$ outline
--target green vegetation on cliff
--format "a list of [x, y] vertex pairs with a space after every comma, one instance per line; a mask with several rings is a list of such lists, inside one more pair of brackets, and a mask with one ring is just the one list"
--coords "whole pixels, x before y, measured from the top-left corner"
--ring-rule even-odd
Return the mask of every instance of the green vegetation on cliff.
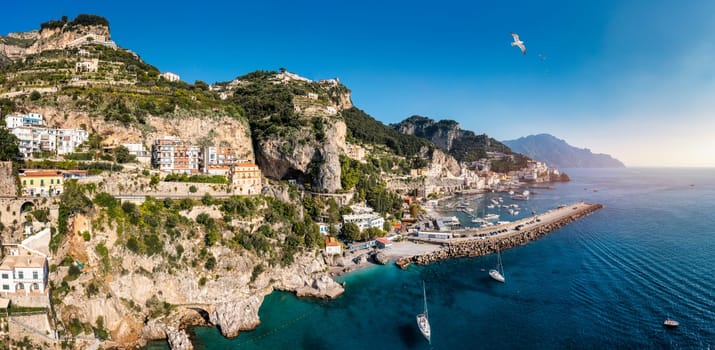
[[353, 107], [342, 112], [348, 131], [348, 140], [356, 141], [367, 144], [377, 144], [384, 145], [391, 149], [395, 154], [403, 156], [413, 156], [419, 153], [420, 149], [426, 146], [430, 146], [429, 142], [411, 135], [402, 134], [390, 127], [378, 121], [363, 111], [355, 107]]

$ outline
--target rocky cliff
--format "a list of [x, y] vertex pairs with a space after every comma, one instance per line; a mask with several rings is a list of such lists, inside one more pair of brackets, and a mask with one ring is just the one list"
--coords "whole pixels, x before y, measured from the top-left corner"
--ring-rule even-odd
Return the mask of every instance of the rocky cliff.
[[[326, 266], [322, 258], [309, 250], [298, 254], [291, 265], [273, 267], [258, 275], [252, 273], [256, 265], [263, 264], [266, 259], [244, 249], [240, 254], [225, 246], [211, 246], [207, 253], [216, 259], [217, 265], [212, 274], [201, 267], [176, 269], [172, 267], [173, 246], [185, 246], [188, 250], [182, 254], [188, 260], [196, 257], [189, 248], [200, 243], [189, 237], [180, 237], [174, 240], [167, 254], [148, 256], [134, 254], [119, 244], [117, 233], [106, 229], [95, 233], [94, 239], [86, 243], [78, 232], [92, 230], [88, 220], [79, 215], [72, 226], [73, 234], [59, 253], [67, 253], [86, 264], [79, 278], [69, 281], [67, 293], [56, 306], [58, 318], [65, 324], [71, 324], [76, 319], [96, 326], [96, 320], [101, 318], [113, 341], [122, 346], [142, 343], [146, 340], [169, 338], [170, 343], [182, 348], [186, 345], [183, 329], [192, 325], [213, 325], [218, 327], [224, 336], [235, 337], [241, 331], [253, 329], [260, 323], [258, 311], [264, 297], [275, 289], [295, 292], [300, 296], [337, 297], [344, 289], [325, 274]], [[109, 250], [109, 260], [121, 264], [108, 270], [97, 246], [100, 240]], [[61, 269], [51, 276], [52, 283], [59, 285], [68, 282], [66, 270]]]
[[402, 133], [409, 135], [413, 135], [430, 141], [461, 162], [469, 162], [489, 157], [487, 152], [497, 152], [507, 154], [514, 154], [507, 146], [485, 134], [478, 135], [471, 131], [461, 129], [460, 125], [455, 121], [451, 120], [444, 120], [436, 121], [427, 117], [417, 116], [413, 116], [391, 126]]
[[[100, 17], [96, 16], [91, 16], [93, 20], [84, 22], [80, 16], [88, 16], [86, 15], [81, 15], [72, 22], [63, 21], [51, 21], [44, 24], [40, 30], [18, 33], [11, 33], [4, 37], [0, 37], [0, 53], [13, 60], [22, 58], [32, 54], [37, 54], [45, 51], [54, 50], [60, 50], [72, 47], [77, 47], [90, 42], [94, 42], [113, 47], [117, 47], [111, 39], [108, 23]], [[53, 25], [45, 25], [51, 22]]]
[[70, 98], [61, 96], [57, 98], [60, 106], [48, 106], [30, 105], [24, 108], [30, 111], [42, 114], [50, 127], [86, 129], [91, 133], [102, 136], [104, 146], [116, 146], [126, 143], [143, 143], [150, 152], [154, 140], [166, 136], [177, 136], [198, 145], [219, 145], [234, 148], [240, 158], [254, 161], [254, 156], [249, 127], [246, 122], [225, 114], [220, 111], [212, 112], [189, 111], [177, 110], [167, 116], [146, 116], [144, 124], [140, 125], [135, 124], [125, 125], [94, 116], [88, 112], [72, 108], [69, 103], [62, 104]]

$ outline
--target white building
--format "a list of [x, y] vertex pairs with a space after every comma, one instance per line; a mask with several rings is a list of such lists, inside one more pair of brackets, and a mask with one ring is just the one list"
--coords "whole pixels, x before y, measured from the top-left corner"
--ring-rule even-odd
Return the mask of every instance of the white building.
[[181, 80], [179, 75], [172, 72], [163, 72], [165, 73], [161, 73], [160, 76], [161, 77], [170, 82], [173, 82]]
[[224, 147], [211, 146], [203, 148], [203, 151], [201, 167], [204, 173], [212, 175], [227, 175], [230, 171], [231, 167], [239, 163], [247, 163], [247, 160], [239, 160], [237, 155], [234, 149], [229, 147]]
[[41, 126], [45, 125], [45, 123], [42, 115], [37, 113], [26, 113], [28, 114], [12, 115], [7, 115], [5, 118], [6, 127], [9, 129], [12, 129], [20, 127], [26, 127]]
[[55, 132], [56, 144], [56, 150], [58, 155], [74, 153], [77, 147], [88, 140], [89, 133], [85, 130], [79, 129], [49, 129]]
[[156, 140], [152, 148], [152, 157], [153, 165], [162, 171], [172, 173], [197, 174], [199, 170], [200, 150], [200, 146], [195, 146], [177, 137], [171, 136], [165, 136]]
[[98, 71], [99, 61], [98, 59], [94, 59], [87, 61], [83, 61], [77, 62], [75, 68], [76, 72], [80, 73], [85, 72], [96, 72]]
[[10, 130], [18, 138], [19, 142], [18, 148], [24, 158], [32, 158], [33, 153], [46, 152], [54, 153], [56, 150], [56, 137], [53, 129], [28, 127], [18, 127]]
[[372, 227], [383, 229], [385, 221], [382, 217], [376, 214], [368, 213], [363, 214], [343, 215], [343, 223], [347, 223], [351, 222], [356, 224], [361, 230]]
[[46, 291], [48, 271], [47, 259], [44, 257], [33, 255], [20, 255], [19, 249], [12, 249], [10, 255], [5, 257], [0, 264], [0, 291], [6, 296], [11, 293], [22, 293], [26, 295], [35, 294], [44, 294]]
[[325, 240], [325, 250], [326, 254], [331, 255], [342, 254], [342, 247], [340, 243], [333, 237], [326, 237]]
[[418, 232], [418, 236], [419, 238], [428, 239], [449, 239], [453, 238], [453, 234], [450, 232], [434, 232], [424, 231], [420, 231]]
[[121, 145], [127, 148], [130, 154], [135, 156], [138, 162], [147, 165], [151, 163], [151, 153], [146, 149], [142, 143], [126, 143]]

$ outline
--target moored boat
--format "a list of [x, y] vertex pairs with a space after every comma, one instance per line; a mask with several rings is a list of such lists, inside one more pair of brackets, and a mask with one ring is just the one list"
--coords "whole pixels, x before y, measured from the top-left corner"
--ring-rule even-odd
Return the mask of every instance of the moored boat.
[[679, 326], [679, 322], [675, 320], [668, 318], [663, 322], [663, 325], [667, 327], [674, 328]]
[[423, 285], [424, 307], [424, 312], [416, 316], [417, 323], [420, 331], [427, 340], [430, 345], [431, 343], [431, 328], [429, 323], [427, 307], [426, 296], [426, 290], [425, 285], [423, 280]]

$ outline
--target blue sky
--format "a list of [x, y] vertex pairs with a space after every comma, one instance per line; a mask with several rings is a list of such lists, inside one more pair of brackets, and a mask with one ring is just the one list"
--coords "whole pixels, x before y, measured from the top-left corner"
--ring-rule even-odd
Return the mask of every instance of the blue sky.
[[[575, 1], [563, 0], [525, 1], [368, 1], [352, 2], [324, 1], [212, 1], [192, 2], [65, 0], [42, 0], [4, 3], [0, 33], [35, 29], [44, 21], [88, 12], [108, 17], [115, 42], [134, 51], [161, 70], [179, 73], [183, 80], [226, 81], [256, 69], [275, 70], [282, 67], [312, 79], [338, 78], [352, 90], [354, 104], [385, 123], [396, 122], [414, 114], [459, 120], [463, 128], [504, 140], [546, 131], [579, 147], [614, 155], [630, 166], [715, 166], [715, 2], [702, 0], [682, 1]], [[519, 33], [528, 50], [526, 57], [510, 45], [512, 31]]]

